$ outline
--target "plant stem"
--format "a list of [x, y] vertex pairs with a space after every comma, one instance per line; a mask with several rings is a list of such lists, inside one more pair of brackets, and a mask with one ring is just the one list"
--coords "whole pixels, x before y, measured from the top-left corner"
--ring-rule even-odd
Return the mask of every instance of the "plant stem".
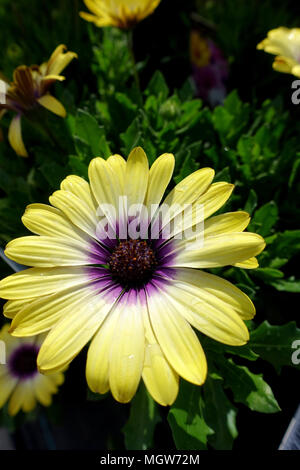
[[126, 32], [127, 42], [127, 44], [131, 59], [133, 68], [134, 79], [136, 84], [136, 86], [140, 94], [141, 94], [140, 80], [139, 77], [136, 65], [136, 63], [133, 46], [133, 30], [131, 29]]

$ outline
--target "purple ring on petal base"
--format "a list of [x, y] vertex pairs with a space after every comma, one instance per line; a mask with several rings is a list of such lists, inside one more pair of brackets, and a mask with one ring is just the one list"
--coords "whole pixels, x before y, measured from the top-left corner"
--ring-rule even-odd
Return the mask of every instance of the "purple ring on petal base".
[[87, 268], [87, 275], [93, 282], [94, 287], [102, 292], [103, 290], [115, 294], [134, 289], [138, 290], [143, 289], [146, 285], [168, 283], [169, 276], [167, 271], [175, 255], [172, 242], [165, 243], [159, 244], [157, 240], [128, 239], [125, 241], [116, 241], [115, 247], [110, 251], [95, 242], [92, 248], [92, 253], [90, 257], [90, 262], [91, 266]]

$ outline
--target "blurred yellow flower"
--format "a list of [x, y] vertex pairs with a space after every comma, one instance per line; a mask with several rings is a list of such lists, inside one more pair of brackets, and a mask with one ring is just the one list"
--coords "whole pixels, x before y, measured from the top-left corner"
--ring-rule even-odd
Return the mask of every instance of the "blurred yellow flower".
[[289, 29], [285, 27], [279, 27], [268, 32], [268, 36], [261, 42], [257, 45], [257, 49], [261, 49], [268, 53], [276, 55], [275, 59], [273, 63], [273, 68], [277, 71], [291, 74], [297, 77], [300, 77], [300, 28], [295, 28]]
[[92, 14], [84, 12], [80, 12], [80, 16], [87, 21], [95, 23], [97, 27], [114, 26], [124, 29], [129, 29], [148, 16], [153, 13], [153, 12], [159, 4], [161, 0], [84, 0], [85, 4]]
[[77, 57], [77, 54], [73, 52], [66, 52], [66, 46], [60, 44], [55, 50], [48, 61], [39, 66], [35, 65], [27, 66], [23, 65], [16, 68], [13, 74], [13, 82], [9, 83], [8, 81], [0, 80], [2, 92], [0, 103], [0, 119], [6, 110], [10, 110], [17, 113], [10, 124], [8, 138], [11, 146], [19, 156], [26, 157], [28, 156], [22, 137], [21, 128], [21, 116], [26, 115], [38, 105], [40, 105], [61, 117], [66, 117], [66, 112], [64, 106], [48, 92], [50, 87], [55, 81], [62, 81], [66, 78], [59, 74], [70, 63], [73, 58]]
[[203, 36], [196, 30], [192, 30], [190, 36], [190, 55], [191, 63], [196, 66], [200, 68], [205, 66], [209, 64], [211, 57], [211, 53], [207, 39]]
[[52, 395], [58, 391], [58, 386], [62, 384], [64, 380], [64, 376], [62, 372], [57, 372], [46, 377], [38, 372], [36, 361], [41, 344], [44, 339], [45, 335], [40, 335], [23, 339], [14, 337], [8, 333], [9, 325], [5, 324], [0, 332], [0, 340], [5, 346], [5, 358], [1, 358], [0, 365], [0, 409], [9, 400], [8, 409], [9, 415], [16, 415], [21, 409], [25, 412], [29, 412], [33, 410], [38, 402], [45, 406], [49, 406], [52, 401]]

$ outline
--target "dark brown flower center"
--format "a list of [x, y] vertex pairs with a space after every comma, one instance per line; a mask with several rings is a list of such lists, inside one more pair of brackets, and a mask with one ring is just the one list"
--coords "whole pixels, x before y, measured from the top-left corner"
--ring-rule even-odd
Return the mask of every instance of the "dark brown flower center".
[[156, 257], [154, 251], [145, 240], [128, 240], [120, 242], [113, 252], [109, 260], [109, 266], [114, 278], [122, 285], [125, 287], [137, 287], [144, 284], [150, 280], [157, 265]]
[[13, 374], [20, 378], [27, 378], [33, 375], [38, 372], [37, 367], [37, 361], [38, 349], [35, 345], [29, 344], [24, 344], [14, 351], [10, 359], [10, 368]]

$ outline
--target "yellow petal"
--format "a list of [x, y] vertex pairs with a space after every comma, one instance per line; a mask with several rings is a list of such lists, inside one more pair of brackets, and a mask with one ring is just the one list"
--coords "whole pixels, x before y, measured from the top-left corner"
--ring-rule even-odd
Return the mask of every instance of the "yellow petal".
[[175, 163], [175, 157], [171, 154], [164, 154], [157, 158], [151, 167], [149, 174], [149, 182], [148, 189], [146, 197], [145, 204], [149, 207], [156, 204], [160, 204], [162, 198], [169, 184], [173, 174]]
[[258, 267], [259, 265], [259, 264], [256, 258], [254, 257], [250, 258], [249, 259], [239, 263], [235, 263], [234, 266], [237, 267], [245, 269], [254, 269]]
[[196, 335], [186, 320], [172, 308], [166, 297], [163, 293], [151, 293], [148, 296], [148, 301], [150, 320], [156, 337], [162, 350], [170, 364], [178, 374], [188, 381], [200, 385], [204, 383], [207, 372], [207, 365], [205, 355], [198, 339]]
[[25, 399], [26, 391], [26, 385], [24, 388], [24, 383], [20, 382], [16, 386], [9, 401], [8, 410], [9, 415], [14, 416], [19, 412], [23, 405]]
[[74, 225], [94, 238], [97, 238], [96, 234], [96, 230], [98, 221], [96, 214], [84, 200], [78, 197], [71, 192], [67, 191], [60, 190], [55, 192], [50, 196], [49, 200], [51, 204], [61, 210]]
[[97, 214], [99, 217], [105, 215], [106, 219], [114, 230], [116, 227], [116, 219], [118, 215], [118, 208], [120, 203], [121, 189], [119, 185], [119, 172], [114, 172], [112, 165], [103, 159], [99, 157], [91, 161], [88, 171], [92, 192], [98, 204], [97, 207]]
[[[17, 383], [17, 379], [7, 374], [7, 375], [4, 376], [0, 378], [0, 408], [4, 407], [3, 406], [7, 401], [9, 397], [13, 391]], [[0, 368], [4, 366], [0, 365]]]
[[17, 154], [18, 155], [24, 157], [28, 157], [28, 154], [24, 145], [23, 138], [22, 140], [21, 121], [21, 117], [22, 116], [18, 115], [13, 118], [9, 127], [8, 138], [9, 142], [11, 146]]
[[75, 267], [59, 268], [31, 268], [11, 275], [5, 278], [0, 281], [0, 296], [5, 299], [28, 299], [47, 295], [80, 285], [88, 282], [88, 277], [83, 267]]
[[[221, 309], [224, 307], [234, 310], [242, 319], [247, 320], [252, 319], [255, 314], [255, 308], [250, 298], [243, 292], [231, 283], [228, 281], [218, 276], [198, 270], [186, 268], [176, 268], [176, 278], [180, 284], [180, 282], [193, 286], [205, 301]], [[177, 285], [177, 280], [174, 280], [174, 285]]]
[[99, 27], [111, 25], [112, 26], [116, 26], [123, 29], [127, 29], [133, 27], [138, 22], [142, 20], [153, 12], [159, 4], [161, 0], [145, 0], [141, 2], [133, 2], [129, 0], [122, 2], [107, 2], [88, 0], [84, 0], [84, 2], [89, 9], [93, 14], [93, 15], [84, 12], [80, 12], [80, 16], [88, 21], [92, 21]]
[[96, 26], [100, 26], [99, 27], [103, 26], [107, 26], [111, 24], [111, 20], [100, 20], [97, 16], [84, 12], [80, 12], [79, 14], [81, 18], [89, 22], [92, 22], [96, 24]]
[[162, 222], [162, 228], [179, 214], [186, 209], [185, 205], [191, 205], [208, 189], [214, 176], [214, 171], [210, 168], [204, 168], [195, 172], [188, 176], [179, 183], [175, 187], [169, 194], [164, 201], [163, 206], [167, 208], [170, 208], [163, 217]]
[[86, 368], [86, 377], [89, 388], [95, 393], [105, 394], [109, 389], [109, 363], [110, 351], [115, 329], [118, 321], [120, 310], [116, 305], [106, 318], [96, 335], [92, 340], [88, 350]]
[[71, 361], [89, 341], [99, 328], [112, 307], [113, 303], [109, 302], [99, 294], [95, 294], [91, 299], [76, 308], [65, 316], [63, 316], [50, 332], [40, 349], [37, 362], [40, 373], [50, 373], [54, 371], [59, 371], [63, 366]]
[[21, 300], [10, 300], [6, 302], [3, 308], [3, 314], [6, 318], [13, 319], [18, 312], [23, 308], [24, 308], [25, 304], [28, 305], [31, 301], [20, 299]]
[[[179, 216], [174, 220], [174, 224], [170, 232], [170, 237], [175, 236], [183, 232], [185, 238], [187, 239], [192, 238], [205, 228], [204, 234], [206, 237], [206, 227], [209, 233], [209, 226], [215, 222], [228, 227], [229, 223], [232, 222], [232, 226], [238, 225], [237, 231], [239, 231], [241, 226], [245, 223], [245, 217], [243, 214], [242, 217], [243, 221], [239, 224], [240, 216], [231, 215], [227, 220], [228, 224], [222, 224], [223, 220], [213, 218], [212, 223], [208, 220], [203, 227], [203, 221], [223, 206], [230, 196], [233, 190], [234, 186], [228, 183], [221, 182], [212, 184], [193, 204], [192, 206], [187, 208], [183, 217]], [[248, 214], [246, 219], [249, 219]], [[225, 223], [227, 216], [225, 216]], [[193, 227], [192, 231], [189, 229]]]
[[52, 402], [52, 395], [53, 393], [57, 393], [57, 388], [54, 383], [50, 376], [42, 376], [44, 375], [40, 374], [39, 373], [34, 382], [34, 389], [35, 395], [38, 401], [44, 406], [49, 406]]
[[44, 332], [55, 326], [62, 317], [70, 315], [77, 309], [81, 309], [83, 303], [93, 300], [95, 293], [92, 287], [88, 285], [88, 286], [70, 288], [68, 290], [39, 298], [32, 302], [24, 303], [24, 307], [16, 314], [12, 322], [10, 330], [14, 336], [21, 336], [19, 337], [32, 336]]
[[195, 248], [195, 242], [190, 243], [178, 240], [172, 241], [175, 251], [177, 246], [178, 253], [172, 263], [174, 267], [212, 268], [235, 264], [257, 255], [264, 249], [265, 245], [264, 239], [259, 235], [254, 233], [242, 232], [237, 233], [233, 232], [204, 238], [204, 242], [203, 246], [199, 248]]
[[250, 221], [250, 215], [246, 212], [241, 211], [237, 211], [219, 215], [211, 218], [205, 221], [204, 226], [204, 231], [205, 237], [222, 234], [222, 233], [241, 232], [247, 227]]
[[124, 194], [125, 175], [126, 169], [126, 162], [122, 156], [116, 154], [111, 156], [107, 159], [107, 163], [110, 167], [112, 171], [116, 176], [117, 178], [118, 186], [120, 189], [120, 194]]
[[47, 376], [50, 380], [54, 382], [55, 385], [59, 386], [63, 384], [65, 379], [64, 374], [60, 372], [56, 372], [58, 373], [51, 374], [50, 376]]
[[292, 69], [292, 74], [297, 77], [300, 78], [300, 67], [299, 63], [298, 63], [294, 65]]
[[122, 403], [127, 403], [132, 399], [140, 382], [145, 352], [145, 338], [143, 320], [143, 310], [147, 307], [141, 303], [137, 295], [133, 293], [126, 295], [126, 302], [124, 296], [119, 303], [120, 314], [116, 325], [110, 350], [109, 363], [109, 383], [112, 394], [116, 400]]
[[172, 405], [177, 396], [179, 388], [179, 379], [178, 375], [170, 365], [162, 351], [161, 347], [158, 343], [153, 331], [147, 310], [144, 314], [144, 320], [146, 344], [145, 351], [145, 357], [142, 375], [143, 380], [151, 396], [160, 404], [164, 406]]
[[51, 95], [47, 94], [43, 96], [37, 99], [37, 100], [41, 106], [42, 106], [48, 110], [61, 117], [66, 117], [66, 111], [63, 105], [62, 105], [60, 101], [59, 101]]
[[26, 210], [22, 218], [23, 224], [32, 232], [38, 235], [43, 235], [56, 238], [65, 238], [73, 240], [75, 239], [81, 242], [87, 242], [89, 238], [87, 234], [78, 229], [60, 210], [51, 206], [44, 204], [32, 204], [27, 206]]
[[48, 267], [85, 265], [89, 263], [89, 252], [86, 251], [88, 247], [76, 240], [71, 241], [67, 239], [56, 239], [45, 236], [28, 236], [15, 239], [8, 243], [5, 250], [5, 254], [11, 259], [21, 264], [38, 267]]
[[61, 182], [60, 189], [70, 192], [86, 203], [89, 208], [92, 212], [96, 213], [97, 205], [92, 195], [89, 183], [82, 178], [76, 175], [69, 175]]
[[245, 344], [249, 339], [249, 334], [244, 322], [235, 311], [217, 298], [210, 295], [205, 290], [193, 285], [176, 281], [167, 290], [166, 296], [171, 308], [175, 310], [178, 315], [182, 315], [191, 325], [206, 335], [211, 337], [217, 341], [227, 344], [237, 346]]
[[229, 198], [234, 188], [234, 185], [224, 182], [219, 182], [211, 185], [205, 193], [198, 199], [196, 203], [204, 205], [204, 218], [206, 219], [214, 213], [221, 207], [222, 207]]
[[56, 81], [56, 80], [60, 81], [64, 81], [65, 79], [65, 77], [60, 75], [47, 75], [43, 77], [42, 81], [44, 82], [49, 80], [52, 81]]
[[67, 48], [66, 47], [65, 45], [59, 45], [52, 54], [48, 62], [47, 75], [60, 75], [61, 71], [65, 69], [70, 62], [75, 58], [79, 58], [77, 54], [71, 51], [65, 52]]
[[126, 166], [125, 181], [125, 193], [128, 199], [128, 207], [135, 204], [143, 204], [147, 190], [148, 185], [149, 173], [149, 166], [147, 157], [144, 151], [141, 147], [138, 147], [133, 149], [128, 158]]
[[84, 2], [88, 9], [97, 16], [100, 16], [104, 14], [104, 12], [109, 10], [109, 2], [100, 2], [93, 0], [84, 0]]
[[36, 399], [34, 393], [33, 384], [31, 380], [29, 380], [24, 383], [23, 388], [24, 386], [24, 392], [23, 399], [22, 408], [25, 413], [29, 413], [30, 412], [35, 408], [36, 404]]

